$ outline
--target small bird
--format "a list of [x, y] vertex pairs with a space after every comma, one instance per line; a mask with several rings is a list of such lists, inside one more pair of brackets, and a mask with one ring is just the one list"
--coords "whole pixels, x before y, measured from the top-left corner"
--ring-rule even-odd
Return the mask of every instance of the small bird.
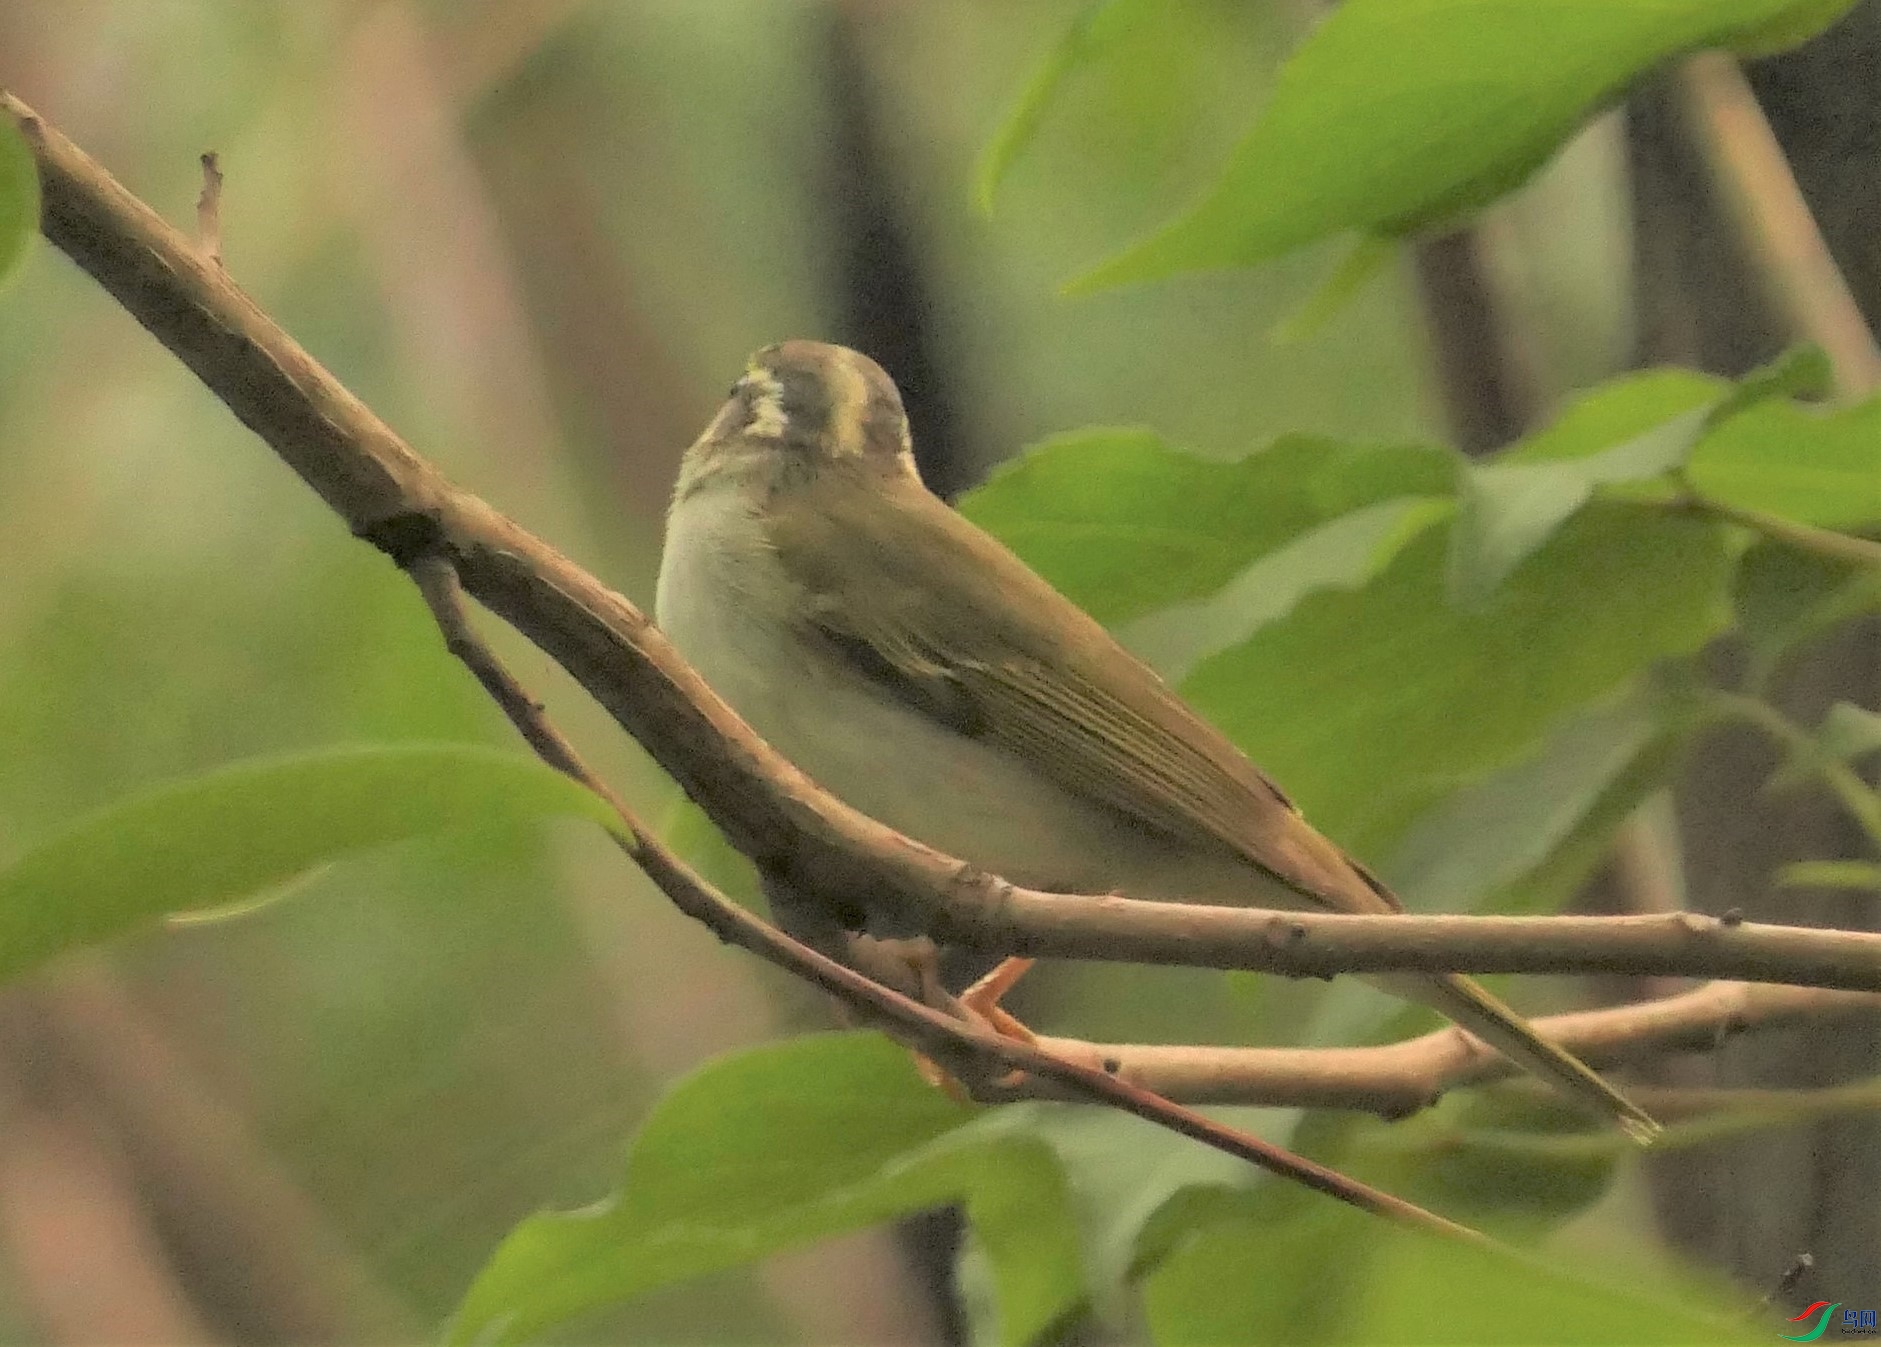
[[[843, 347], [796, 339], [757, 352], [710, 425], [686, 453], [672, 501], [657, 588], [656, 620], [684, 656], [760, 735], [829, 791], [889, 827], [1026, 888], [1196, 903], [1390, 914], [1402, 905], [1372, 874], [1311, 827], [1279, 788], [1100, 626], [994, 539], [931, 495], [918, 477], [899, 391], [875, 361]], [[1645, 1139], [1659, 1129], [1647, 1113], [1467, 977], [1404, 973], [1376, 979], [1389, 990], [1435, 1008], [1529, 1071]]]

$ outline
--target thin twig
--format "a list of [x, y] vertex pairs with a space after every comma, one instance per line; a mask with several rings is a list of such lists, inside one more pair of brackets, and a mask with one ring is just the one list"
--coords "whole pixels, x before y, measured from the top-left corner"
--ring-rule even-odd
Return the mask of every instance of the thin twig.
[[542, 704], [527, 693], [470, 625], [459, 582], [447, 558], [432, 552], [413, 559], [407, 567], [442, 632], [448, 649], [469, 669], [541, 759], [605, 798], [622, 821], [617, 843], [681, 909], [705, 923], [721, 937], [820, 987], [886, 1024], [925, 1053], [946, 1062], [970, 1064], [976, 1077], [1014, 1070], [1051, 1080], [1075, 1095], [1121, 1109], [1365, 1211], [1441, 1235], [1494, 1247], [1482, 1234], [1179, 1105], [1095, 1067], [1060, 1058], [1037, 1047], [949, 1017], [869, 979], [784, 934], [738, 906], [700, 878], [639, 821], [627, 805], [583, 762], [575, 748], [551, 723]]
[[[1448, 1026], [1413, 1039], [1377, 1046], [1303, 1049], [1173, 1045], [1114, 1045], [1045, 1037], [1040, 1044], [1055, 1055], [1098, 1064], [1162, 1096], [1190, 1104], [1354, 1109], [1398, 1119], [1430, 1104], [1447, 1091], [1507, 1076], [1515, 1070], [1508, 1061]], [[1843, 1017], [1881, 1014], [1881, 994], [1717, 981], [1658, 1000], [1534, 1019], [1531, 1027], [1594, 1067], [1609, 1067], [1674, 1052], [1712, 1052], [1736, 1034], [1808, 1021], [1819, 1025]]]
[[219, 156], [213, 151], [207, 151], [200, 156], [203, 184], [197, 203], [198, 245], [204, 255], [218, 267], [222, 266], [220, 207], [224, 178], [219, 165]]
[[1701, 149], [1770, 296], [1797, 335], [1816, 341], [1830, 357], [1842, 395], [1851, 398], [1863, 397], [1881, 387], [1881, 351], [1811, 213], [1781, 147], [1735, 59], [1721, 52], [1703, 52], [1686, 60], [1676, 78]]

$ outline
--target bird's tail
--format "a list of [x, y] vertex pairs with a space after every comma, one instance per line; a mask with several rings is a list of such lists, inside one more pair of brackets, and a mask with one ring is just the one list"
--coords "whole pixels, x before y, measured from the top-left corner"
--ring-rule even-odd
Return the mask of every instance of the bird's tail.
[[1593, 1109], [1615, 1118], [1628, 1135], [1640, 1145], [1650, 1144], [1663, 1129], [1657, 1121], [1572, 1054], [1539, 1036], [1521, 1016], [1467, 976], [1450, 975], [1431, 977], [1396, 976], [1379, 980], [1390, 990], [1436, 1009], [1527, 1071]]

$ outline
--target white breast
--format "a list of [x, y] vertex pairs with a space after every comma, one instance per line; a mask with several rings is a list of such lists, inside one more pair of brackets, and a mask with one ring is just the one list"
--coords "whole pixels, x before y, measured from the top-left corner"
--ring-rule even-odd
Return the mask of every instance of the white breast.
[[1250, 873], [1239, 864], [1196, 867], [1129, 821], [1064, 793], [1008, 752], [963, 737], [908, 708], [772, 616], [794, 607], [790, 586], [735, 483], [711, 484], [688, 496], [670, 518], [656, 597], [656, 620], [679, 650], [758, 733], [815, 780], [873, 819], [1026, 887], [1088, 892], [1125, 891], [1148, 897], [1224, 900], [1223, 886], [1245, 898]]

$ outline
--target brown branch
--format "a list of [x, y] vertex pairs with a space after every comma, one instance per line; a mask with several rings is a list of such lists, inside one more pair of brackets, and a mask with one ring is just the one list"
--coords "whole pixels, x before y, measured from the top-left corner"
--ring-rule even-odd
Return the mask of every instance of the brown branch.
[[565, 667], [707, 812], [737, 848], [794, 891], [839, 899], [857, 894], [953, 943], [1034, 955], [1249, 969], [1293, 976], [1325, 976], [1344, 971], [1606, 972], [1718, 978], [1881, 990], [1881, 934], [1721, 923], [1687, 915], [1646, 918], [1367, 917], [1217, 908], [1047, 894], [1017, 889], [901, 836], [823, 792], [758, 738], [692, 671], [640, 611], [565, 557], [447, 480], [320, 366], [183, 237], [20, 102], [0, 92], [0, 106], [17, 120], [40, 164], [45, 235], [93, 275], [294, 469], [351, 528], [402, 563], [433, 551], [447, 558], [466, 589]]
[[[1196, 1105], [1229, 1104], [1363, 1110], [1388, 1118], [1402, 1117], [1432, 1103], [1447, 1090], [1509, 1075], [1515, 1069], [1504, 1059], [1452, 1027], [1383, 1046], [1309, 1049], [1092, 1044], [1053, 1038], [1040, 1039], [1041, 1046], [1056, 1055], [1101, 1064], [1123, 1078], [1163, 1096]], [[1531, 1020], [1534, 1029], [1594, 1066], [1614, 1066], [1665, 1053], [1712, 1050], [1742, 1032], [1881, 1012], [1881, 994], [1717, 981], [1661, 1000]]]
[[1492, 1243], [1478, 1233], [1249, 1134], [1209, 1119], [1091, 1064], [1073, 1061], [932, 1009], [841, 964], [769, 926], [710, 886], [673, 854], [591, 770], [470, 625], [456, 576], [447, 559], [433, 552], [413, 559], [408, 567], [453, 654], [465, 664], [541, 759], [605, 798], [620, 818], [619, 845], [682, 911], [705, 924], [719, 936], [820, 987], [862, 1011], [933, 1058], [952, 1064], [966, 1076], [983, 1079], [1014, 1070], [1052, 1082], [1072, 1097], [1116, 1107], [1368, 1212], [1447, 1236], [1483, 1244]]
[[1829, 354], [1843, 395], [1860, 398], [1881, 386], [1881, 352], [1804, 199], [1786, 157], [1735, 59], [1721, 52], [1704, 52], [1685, 61], [1676, 79], [1699, 146], [1771, 299], [1796, 333], [1817, 343]]

